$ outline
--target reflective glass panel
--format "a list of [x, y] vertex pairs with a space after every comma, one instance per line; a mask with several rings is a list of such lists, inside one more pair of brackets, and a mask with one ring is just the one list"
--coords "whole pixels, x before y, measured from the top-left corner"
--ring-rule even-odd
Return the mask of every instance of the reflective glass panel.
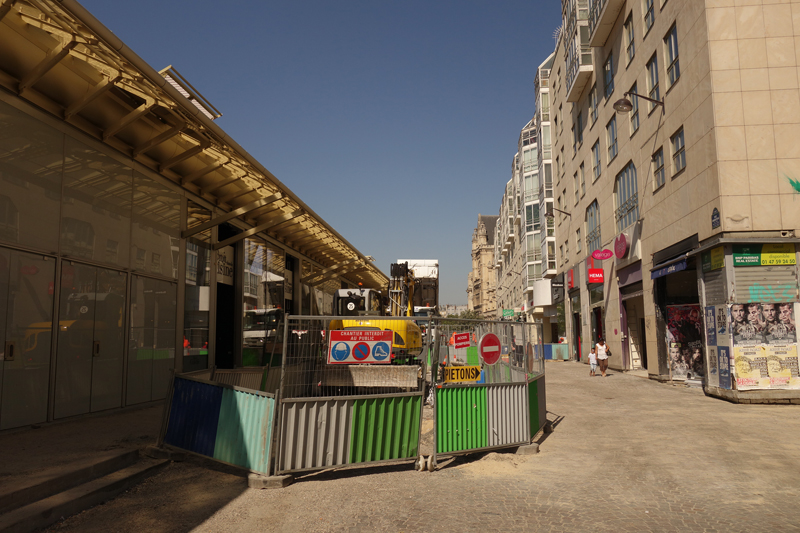
[[55, 260], [25, 253], [0, 249], [0, 308], [4, 308], [0, 315], [4, 315], [4, 328], [0, 329], [4, 361], [0, 360], [0, 430], [46, 421], [47, 416], [47, 404], [49, 383], [52, 330], [53, 296], [55, 269]]
[[66, 159], [64, 167], [64, 197], [61, 228], [61, 252], [67, 256], [83, 258], [127, 268], [129, 264], [131, 215], [132, 169], [104, 154], [68, 137], [66, 143]]
[[167, 277], [177, 278], [178, 259], [180, 235], [179, 227], [180, 195], [156, 181], [139, 173], [134, 173], [134, 185], [132, 214], [133, 220], [132, 230], [131, 267], [139, 271], [149, 272]]
[[23, 245], [50, 252], [57, 252], [64, 144], [64, 135], [0, 101], [0, 241]]
[[[211, 254], [210, 229], [190, 237], [186, 242], [186, 262], [184, 308], [183, 357], [183, 371], [188, 372], [208, 368], [209, 344], [210, 277], [211, 273], [210, 258]], [[187, 227], [191, 228], [209, 221], [211, 217], [211, 211], [189, 200], [187, 216]]]

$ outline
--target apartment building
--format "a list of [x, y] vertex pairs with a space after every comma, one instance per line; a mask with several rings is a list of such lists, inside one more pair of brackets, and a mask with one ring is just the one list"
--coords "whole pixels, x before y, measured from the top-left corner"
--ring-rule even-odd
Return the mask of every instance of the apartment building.
[[[602, 336], [611, 348], [610, 368], [621, 370], [646, 369], [651, 378], [701, 384], [709, 394], [737, 401], [800, 401], [796, 326], [798, 299], [796, 232], [800, 226], [800, 97], [795, 39], [800, 35], [799, 4], [733, 6], [733, 2], [693, 0], [562, 0], [562, 27], [548, 74], [553, 208], [547, 210], [555, 229], [555, 246], [544, 245], [545, 277], [563, 277], [569, 342], [574, 357], [583, 360], [591, 345]], [[540, 131], [539, 142], [545, 147], [545, 131]]]
[[496, 277], [494, 273], [494, 253], [495, 231], [498, 215], [483, 215], [479, 214], [476, 228], [473, 232], [471, 249], [472, 269], [468, 275], [467, 292], [468, 309], [479, 313], [486, 318], [495, 318], [496, 304], [495, 291]]

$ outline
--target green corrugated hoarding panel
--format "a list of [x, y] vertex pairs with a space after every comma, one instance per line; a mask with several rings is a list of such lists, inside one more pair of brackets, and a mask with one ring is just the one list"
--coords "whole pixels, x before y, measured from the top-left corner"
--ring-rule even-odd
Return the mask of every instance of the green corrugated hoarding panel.
[[419, 434], [422, 396], [405, 396], [399, 397], [366, 398], [354, 400], [350, 452], [350, 463], [357, 463], [416, 457], [419, 451]]
[[473, 346], [466, 349], [467, 359], [467, 365], [480, 365], [480, 360], [478, 354], [478, 348]]
[[451, 387], [437, 389], [436, 406], [436, 453], [444, 453], [462, 451], [486, 447], [488, 442], [487, 395], [485, 387]]
[[274, 416], [275, 399], [242, 391], [225, 388], [223, 391], [213, 457], [218, 460], [243, 467], [258, 472], [267, 474]]
[[532, 438], [540, 429], [539, 420], [539, 408], [538, 385], [538, 381], [531, 381], [528, 385], [529, 406], [530, 426], [530, 434]]

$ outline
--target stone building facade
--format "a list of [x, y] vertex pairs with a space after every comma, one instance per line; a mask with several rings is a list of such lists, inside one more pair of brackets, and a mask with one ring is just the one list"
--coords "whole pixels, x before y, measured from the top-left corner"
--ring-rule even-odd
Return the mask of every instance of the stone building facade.
[[479, 312], [483, 317], [494, 318], [496, 313], [496, 297], [495, 292], [496, 288], [494, 266], [494, 238], [497, 221], [499, 217], [495, 215], [479, 215], [477, 226], [473, 232], [471, 253], [472, 257], [472, 269], [468, 276], [468, 285], [467, 290], [469, 310]]

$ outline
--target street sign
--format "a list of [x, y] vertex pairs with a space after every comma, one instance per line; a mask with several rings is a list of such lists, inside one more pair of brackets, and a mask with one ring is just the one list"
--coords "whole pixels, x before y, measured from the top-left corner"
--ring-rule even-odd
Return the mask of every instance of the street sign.
[[501, 344], [499, 338], [494, 333], [486, 333], [481, 338], [478, 346], [480, 354], [486, 364], [494, 364], [499, 360], [501, 353]]
[[449, 366], [444, 368], [444, 382], [480, 381], [481, 376], [481, 366], [461, 366], [457, 367]]
[[467, 333], [454, 333], [454, 346], [456, 349], [461, 348], [465, 348], [470, 346], [470, 335], [467, 331]]
[[392, 331], [374, 330], [330, 330], [329, 335], [328, 364], [357, 364], [361, 363], [380, 364], [387, 364], [391, 362], [391, 347], [393, 335]]
[[505, 317], [513, 317], [514, 315], [514, 310], [512, 309], [503, 309], [502, 316]]

